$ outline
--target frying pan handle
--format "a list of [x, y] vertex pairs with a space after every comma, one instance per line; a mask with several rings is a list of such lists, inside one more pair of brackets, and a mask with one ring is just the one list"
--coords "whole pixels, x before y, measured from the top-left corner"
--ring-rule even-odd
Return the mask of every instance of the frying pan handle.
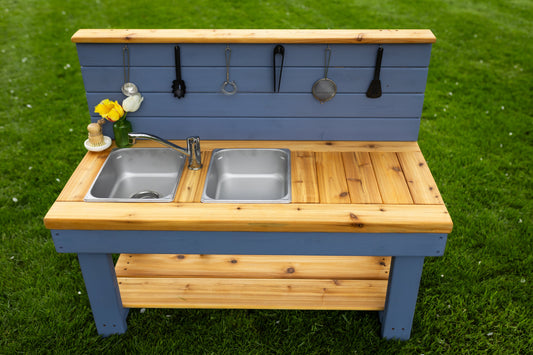
[[379, 80], [383, 53], [383, 48], [380, 46], [378, 49], [377, 53], [375, 69], [374, 74], [374, 80]]

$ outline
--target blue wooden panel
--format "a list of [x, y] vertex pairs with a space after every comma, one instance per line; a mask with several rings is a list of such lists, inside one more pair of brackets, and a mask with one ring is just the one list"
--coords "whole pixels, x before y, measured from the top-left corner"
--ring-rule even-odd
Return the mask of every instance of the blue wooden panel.
[[[424, 94], [387, 94], [377, 99], [369, 99], [363, 94], [337, 94], [332, 100], [322, 104], [310, 94], [238, 93], [232, 96], [227, 96], [221, 93], [189, 94], [183, 99], [178, 100], [170, 93], [146, 93], [141, 107], [137, 112], [131, 113], [129, 117], [142, 116], [178, 116], [201, 117], [331, 117], [417, 117], [421, 116]], [[107, 98], [121, 102], [125, 98], [123, 94], [88, 93], [87, 98], [90, 111], [92, 116], [100, 116], [94, 112], [94, 108], [102, 99]]]
[[91, 254], [79, 253], [78, 257], [96, 326], [99, 334], [105, 336], [113, 334], [125, 333], [127, 327], [126, 319], [129, 309], [123, 308], [111, 254]]
[[[431, 44], [383, 44], [384, 51], [382, 65], [389, 66], [428, 67], [430, 58]], [[128, 44], [131, 66], [174, 66], [174, 44]], [[374, 66], [378, 44], [332, 44], [331, 66]], [[225, 44], [179, 44], [181, 51], [181, 62], [183, 66], [225, 66]], [[123, 44], [77, 44], [81, 66], [123, 66], [122, 52]], [[273, 49], [276, 44], [231, 44], [232, 51], [231, 66], [271, 66]], [[311, 66], [324, 67], [324, 44], [285, 44], [285, 66]]]
[[408, 340], [410, 336], [420, 281], [423, 268], [424, 257], [420, 256], [415, 257], [409, 256], [396, 256], [392, 258], [385, 308], [381, 313], [382, 330], [381, 333], [383, 338], [392, 339]]
[[[183, 139], [189, 136], [198, 136], [202, 139], [223, 140], [365, 140], [388, 141], [416, 141], [418, 137], [420, 118], [328, 118], [324, 119], [310, 118], [250, 118], [164, 117], [133, 117], [131, 120], [134, 131], [154, 134], [167, 139]], [[107, 123], [104, 127], [104, 134], [113, 138], [112, 125]], [[93, 117], [95, 123], [98, 117]]]
[[443, 256], [447, 234], [415, 233], [404, 234], [400, 233], [286, 233], [260, 232], [198, 232], [176, 231], [95, 231], [73, 230], [53, 230], [52, 235], [56, 249], [59, 253], [173, 253], [196, 254], [239, 254], [262, 255], [328, 255], [411, 256]]
[[[388, 68], [382, 68], [380, 77], [383, 93], [423, 93], [425, 90], [428, 68]], [[130, 81], [135, 83], [143, 93], [154, 92], [171, 92], [172, 81], [176, 78], [175, 69], [171, 67], [133, 67], [130, 71]], [[104, 93], [119, 92], [124, 80], [123, 67], [83, 67], [82, 73], [86, 91]], [[219, 92], [221, 84], [225, 79], [225, 67], [190, 67], [182, 69], [182, 77], [185, 82], [188, 93], [199, 92]], [[239, 92], [273, 92], [272, 67], [231, 67], [230, 76], [238, 85]], [[365, 93], [373, 77], [374, 68], [330, 68], [328, 76], [337, 83], [338, 93]], [[289, 67], [283, 69], [281, 92], [304, 93], [309, 93], [315, 81], [325, 75], [322, 67], [307, 68]]]

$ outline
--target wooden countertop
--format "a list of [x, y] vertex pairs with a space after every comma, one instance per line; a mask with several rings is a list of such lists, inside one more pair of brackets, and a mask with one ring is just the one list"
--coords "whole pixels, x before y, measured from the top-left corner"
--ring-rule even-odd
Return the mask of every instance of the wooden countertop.
[[[184, 170], [174, 201], [170, 203], [109, 203], [83, 202], [84, 197], [111, 149], [98, 153], [88, 152], [79, 165], [44, 219], [47, 229], [111, 230], [170, 230], [195, 231], [318, 232], [423, 233], [450, 233], [453, 225], [431, 173], [416, 142], [306, 141], [202, 141], [202, 158], [205, 167], [198, 171]], [[214, 148], [286, 148], [291, 150], [292, 178], [292, 204], [235, 204], [201, 203], [200, 199], [211, 153]], [[157, 147], [158, 143], [140, 140], [135, 147]]]
[[284, 29], [80, 29], [70, 39], [75, 43], [327, 43], [331, 44], [338, 43], [366, 44], [371, 43], [434, 43], [437, 39], [429, 29], [390, 29], [368, 30], [354, 29], [316, 30], [294, 29], [290, 30]]

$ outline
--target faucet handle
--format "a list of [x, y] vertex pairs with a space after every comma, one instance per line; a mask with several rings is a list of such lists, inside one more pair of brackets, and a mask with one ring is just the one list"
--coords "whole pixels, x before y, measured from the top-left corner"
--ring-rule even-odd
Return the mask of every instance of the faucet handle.
[[189, 169], [194, 170], [198, 170], [202, 168], [201, 157], [200, 140], [200, 136], [191, 136], [186, 139], [187, 143], [187, 149], [190, 154], [189, 159]]

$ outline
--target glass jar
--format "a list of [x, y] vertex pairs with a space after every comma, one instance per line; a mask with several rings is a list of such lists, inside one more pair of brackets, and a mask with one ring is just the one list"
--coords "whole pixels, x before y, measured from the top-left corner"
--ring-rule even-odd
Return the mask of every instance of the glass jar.
[[124, 148], [129, 147], [132, 145], [129, 138], [128, 133], [132, 133], [132, 127], [131, 123], [125, 118], [123, 118], [113, 124], [113, 129], [115, 140], [116, 146], [120, 148]]

